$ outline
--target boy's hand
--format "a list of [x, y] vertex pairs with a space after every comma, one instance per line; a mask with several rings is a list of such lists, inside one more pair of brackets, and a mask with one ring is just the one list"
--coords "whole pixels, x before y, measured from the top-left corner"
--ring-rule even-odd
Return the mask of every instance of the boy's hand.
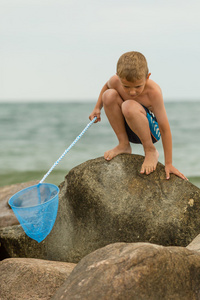
[[94, 117], [97, 117], [97, 119], [94, 123], [100, 122], [101, 120], [101, 110], [99, 109], [94, 109], [92, 113], [90, 114], [89, 119], [92, 120], [93, 120]]
[[170, 177], [170, 173], [174, 174], [179, 177], [185, 180], [188, 180], [184, 175], [175, 168], [172, 164], [167, 164], [169, 165], [165, 165], [166, 179], [169, 179]]

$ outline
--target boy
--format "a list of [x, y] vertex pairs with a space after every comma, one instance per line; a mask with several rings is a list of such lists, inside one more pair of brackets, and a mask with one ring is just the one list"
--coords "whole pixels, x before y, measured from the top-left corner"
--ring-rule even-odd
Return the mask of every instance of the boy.
[[184, 179], [188, 179], [184, 175], [177, 170], [172, 164], [172, 138], [170, 128], [165, 109], [161, 89], [153, 80], [149, 79], [150, 75], [147, 64], [146, 58], [139, 52], [132, 51], [124, 54], [119, 58], [117, 65], [117, 72], [103, 87], [101, 91], [95, 107], [89, 118], [91, 120], [95, 117], [97, 117], [96, 123], [101, 120], [100, 114], [103, 106], [107, 117], [118, 139], [119, 143], [116, 147], [105, 152], [104, 156], [106, 160], [110, 160], [114, 157], [121, 153], [131, 153], [131, 149], [130, 142], [143, 144], [145, 158], [140, 172], [147, 175], [155, 170], [158, 162], [159, 154], [154, 145], [161, 135], [164, 152], [166, 178], [170, 179], [170, 172]]

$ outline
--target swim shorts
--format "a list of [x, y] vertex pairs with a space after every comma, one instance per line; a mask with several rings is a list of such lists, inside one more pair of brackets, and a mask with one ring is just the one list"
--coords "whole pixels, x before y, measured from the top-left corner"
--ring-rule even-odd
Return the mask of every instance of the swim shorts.
[[[152, 142], [155, 143], [160, 139], [160, 132], [156, 117], [155, 116], [149, 109], [142, 105], [144, 108], [147, 114], [147, 118], [149, 123], [150, 133], [151, 131]], [[128, 137], [130, 142], [138, 144], [141, 144], [141, 142], [139, 138], [130, 128], [125, 119], [125, 126]]]

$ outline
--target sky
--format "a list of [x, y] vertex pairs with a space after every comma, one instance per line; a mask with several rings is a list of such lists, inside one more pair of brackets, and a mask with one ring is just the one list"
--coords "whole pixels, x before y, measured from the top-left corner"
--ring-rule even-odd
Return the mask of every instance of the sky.
[[125, 52], [134, 50], [141, 52], [146, 56], [151, 74], [151, 78], [159, 84], [166, 100], [200, 100], [199, 72], [200, 68], [200, 4], [199, 0], [114, 0], [0, 0], [0, 101], [6, 102], [11, 101], [94, 101], [98, 98], [101, 88], [110, 77], [115, 74], [117, 59]]

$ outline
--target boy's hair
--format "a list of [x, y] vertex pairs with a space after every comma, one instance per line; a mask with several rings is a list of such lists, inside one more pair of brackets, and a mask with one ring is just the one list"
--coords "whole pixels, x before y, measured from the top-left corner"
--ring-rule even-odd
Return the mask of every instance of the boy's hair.
[[121, 78], [125, 79], [130, 82], [134, 82], [135, 80], [139, 80], [143, 78], [144, 77], [146, 78], [149, 72], [147, 62], [145, 56], [139, 52], [132, 51], [130, 52], [124, 53], [119, 59], [117, 65], [117, 75]]

